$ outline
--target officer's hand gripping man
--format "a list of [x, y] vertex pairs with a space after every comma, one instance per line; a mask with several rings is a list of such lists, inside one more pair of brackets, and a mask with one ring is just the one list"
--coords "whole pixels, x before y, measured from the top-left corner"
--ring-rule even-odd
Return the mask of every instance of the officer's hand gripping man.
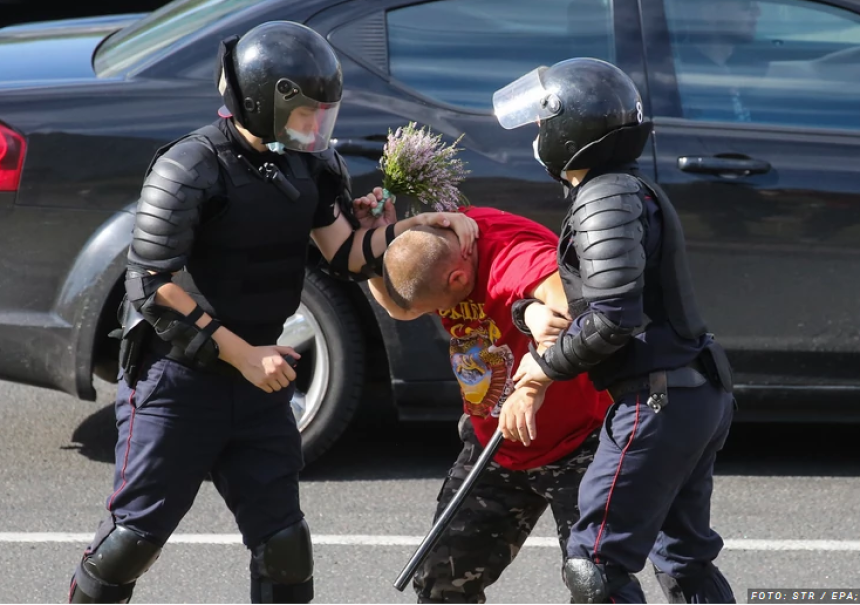
[[[735, 602], [730, 586], [713, 562], [723, 547], [722, 538], [709, 527], [713, 464], [728, 434], [734, 410], [730, 368], [725, 353], [709, 332], [696, 307], [680, 220], [664, 191], [637, 170], [636, 162], [648, 141], [652, 124], [644, 119], [642, 102], [634, 82], [619, 68], [598, 59], [579, 58], [536, 69], [495, 93], [494, 104], [498, 121], [507, 130], [537, 122], [538, 135], [534, 142], [535, 157], [564, 188], [571, 204], [560, 233], [558, 263], [573, 322], [566, 332], [541, 355], [534, 347], [522, 360], [514, 377], [519, 387], [533, 381], [568, 380], [586, 371], [598, 390], [607, 389], [614, 402], [607, 415], [595, 458], [580, 486], [581, 518], [572, 529], [563, 573], [574, 603], [644, 602], [644, 595], [634, 574], [642, 570], [650, 557], [668, 602]], [[536, 301], [524, 300], [513, 305], [514, 320], [524, 332], [523, 310]]]
[[[251, 602], [304, 604], [313, 598], [313, 559], [309, 529], [299, 505], [298, 473], [302, 467], [301, 439], [291, 407], [298, 352], [276, 344], [285, 322], [298, 309], [312, 237], [329, 275], [358, 282], [379, 274], [383, 250], [397, 234], [419, 223], [451, 226], [460, 235], [468, 218], [435, 212], [396, 223], [389, 203], [385, 219], [362, 218], [355, 215], [349, 177], [342, 159], [328, 146], [342, 97], [342, 66], [328, 43], [310, 28], [291, 22], [267, 22], [221, 44], [215, 76], [225, 103], [220, 119], [158, 150], [143, 183], [130, 250], [121, 320], [121, 372], [116, 405], [118, 437], [113, 495], [106, 501], [109, 513], [78, 565], [70, 586], [70, 602], [128, 602], [138, 579], [148, 570], [191, 505], [202, 482], [208, 475], [233, 513], [251, 557]], [[366, 201], [383, 198], [379, 188]]]

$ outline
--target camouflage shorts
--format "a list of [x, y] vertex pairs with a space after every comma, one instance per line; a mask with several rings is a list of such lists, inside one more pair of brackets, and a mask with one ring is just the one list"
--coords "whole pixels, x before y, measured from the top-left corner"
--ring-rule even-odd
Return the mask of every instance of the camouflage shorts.
[[[479, 479], [435, 547], [418, 570], [412, 582], [420, 603], [485, 603], [485, 588], [497, 581], [503, 571], [514, 559], [546, 508], [551, 508], [556, 523], [560, 548], [564, 557], [571, 526], [579, 519], [578, 492], [581, 478], [592, 461], [599, 441], [598, 429], [573, 453], [551, 464], [525, 471], [512, 471], [491, 462]], [[461, 422], [461, 437], [465, 445], [438, 494], [437, 519], [464, 481], [482, 452], [470, 421]]]

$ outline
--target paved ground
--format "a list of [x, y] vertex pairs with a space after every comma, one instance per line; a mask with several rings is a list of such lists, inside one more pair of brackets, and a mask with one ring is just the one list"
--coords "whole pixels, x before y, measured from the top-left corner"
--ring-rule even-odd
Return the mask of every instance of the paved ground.
[[[856, 446], [856, 427], [738, 426], [719, 462], [712, 522], [728, 544], [718, 563], [733, 583], [739, 602], [747, 602], [746, 588], [860, 588], [860, 509], [860, 451]], [[114, 430], [109, 388], [103, 385], [98, 403], [81, 402], [54, 392], [0, 382], [0, 508], [0, 566], [7, 572], [0, 584], [0, 602], [64, 602], [72, 568], [100, 518], [110, 488]], [[413, 592], [398, 593], [391, 584], [428, 528], [440, 482], [457, 451], [455, 425], [399, 425], [366, 418], [338, 446], [305, 472], [302, 503], [316, 537], [317, 602], [414, 603]], [[247, 558], [229, 515], [208, 482], [162, 557], [140, 583], [134, 602], [199, 603], [248, 602]], [[527, 547], [488, 595], [492, 602], [525, 603], [562, 603], [568, 599], [559, 578], [560, 554], [552, 539], [552, 525], [544, 517]], [[658, 602], [663, 598], [649, 573], [640, 574], [650, 600]], [[775, 438], [776, 450], [762, 446], [763, 438]]]

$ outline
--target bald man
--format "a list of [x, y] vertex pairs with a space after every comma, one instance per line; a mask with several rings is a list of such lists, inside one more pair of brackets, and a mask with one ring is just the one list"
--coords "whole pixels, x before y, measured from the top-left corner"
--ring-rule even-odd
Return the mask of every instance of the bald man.
[[458, 430], [464, 446], [442, 487], [438, 501], [436, 517], [446, 508], [497, 428], [502, 427], [506, 440], [413, 580], [419, 603], [486, 602], [485, 591], [513, 560], [545, 509], [552, 508], [563, 557], [571, 525], [579, 518], [578, 493], [580, 479], [593, 458], [602, 422], [610, 402], [607, 394], [596, 392], [588, 378], [513, 389], [514, 363], [526, 354], [531, 339], [514, 326], [512, 304], [519, 299], [536, 298], [547, 305], [530, 305], [526, 322], [540, 346], [550, 345], [570, 322], [557, 268], [556, 250], [559, 238], [545, 227], [519, 216], [489, 208], [472, 207], [463, 211], [477, 223], [480, 235], [473, 250], [464, 253], [456, 237], [451, 238], [444, 229], [419, 227], [405, 232], [392, 241], [384, 259], [383, 277], [369, 281], [374, 298], [397, 320], [410, 320], [429, 313], [438, 316], [451, 338], [450, 355], [452, 369], [460, 385], [464, 409]]

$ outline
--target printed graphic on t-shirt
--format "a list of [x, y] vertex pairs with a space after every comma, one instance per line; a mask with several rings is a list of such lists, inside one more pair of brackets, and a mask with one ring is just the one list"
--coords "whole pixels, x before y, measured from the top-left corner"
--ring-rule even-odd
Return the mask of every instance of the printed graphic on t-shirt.
[[498, 327], [485, 313], [483, 304], [466, 301], [451, 309], [440, 312], [441, 317], [447, 319], [451, 336], [450, 349], [451, 366], [460, 385], [466, 413], [477, 417], [499, 416], [502, 405], [513, 389], [512, 375], [514, 356], [508, 345], [496, 345], [501, 333]]

